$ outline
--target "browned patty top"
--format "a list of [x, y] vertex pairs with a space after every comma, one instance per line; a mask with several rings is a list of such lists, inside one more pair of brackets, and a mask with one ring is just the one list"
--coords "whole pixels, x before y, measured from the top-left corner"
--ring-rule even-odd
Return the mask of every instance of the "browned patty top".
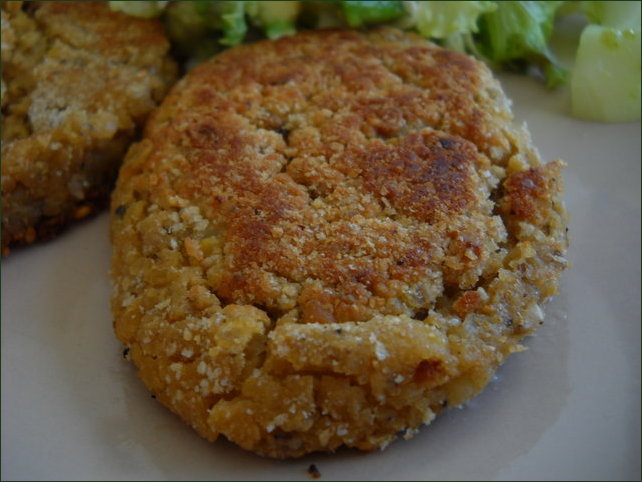
[[[275, 42], [263, 42], [227, 51], [194, 70], [180, 82], [148, 125], [147, 137], [155, 146], [146, 169], [152, 170], [159, 189], [168, 189], [199, 207], [204, 218], [212, 220], [226, 241], [218, 272], [212, 274], [215, 291], [225, 302], [253, 303], [279, 315], [300, 304], [305, 321], [366, 320], [379, 310], [392, 313], [421, 311], [431, 307], [445, 284], [471, 288], [494, 257], [505, 234], [486, 199], [497, 180], [490, 163], [504, 164], [511, 151], [509, 120], [503, 95], [485, 67], [469, 57], [428, 44], [425, 40], [387, 28], [366, 34], [342, 31], [309, 32]], [[412, 301], [391, 307], [388, 298], [401, 298], [410, 285]], [[193, 254], [197, 259], [207, 255], [194, 244]], [[430, 278], [433, 289], [418, 288]]]

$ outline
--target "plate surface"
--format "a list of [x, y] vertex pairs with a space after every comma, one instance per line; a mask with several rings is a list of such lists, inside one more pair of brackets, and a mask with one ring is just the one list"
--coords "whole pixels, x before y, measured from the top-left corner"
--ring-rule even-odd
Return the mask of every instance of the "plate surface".
[[571, 215], [571, 268], [563, 277], [560, 295], [546, 306], [547, 321], [537, 334], [525, 341], [530, 350], [510, 357], [486, 391], [462, 409], [444, 414], [412, 440], [396, 442], [384, 451], [367, 454], [344, 450], [332, 455], [315, 455], [292, 461], [275, 461], [248, 454], [223, 440], [210, 445], [149, 396], [130, 364], [121, 357], [122, 348], [112, 333], [110, 310], [108, 219], [106, 213], [74, 227], [52, 242], [14, 251], [1, 265], [2, 479], [275, 480], [311, 479], [305, 469], [314, 462], [324, 480], [409, 480], [640, 479], [640, 123], [608, 125], [580, 121], [567, 117], [567, 91], [552, 93], [531, 79], [503, 74], [502, 81], [518, 120], [526, 122], [545, 161], [559, 157], [567, 161], [565, 199]]

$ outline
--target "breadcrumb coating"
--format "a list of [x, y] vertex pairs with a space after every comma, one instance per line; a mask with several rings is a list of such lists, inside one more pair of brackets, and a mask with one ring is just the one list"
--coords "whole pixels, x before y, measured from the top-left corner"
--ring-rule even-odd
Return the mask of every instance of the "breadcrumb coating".
[[521, 350], [520, 340], [543, 323], [542, 303], [557, 291], [558, 278], [566, 266], [566, 214], [560, 197], [562, 161], [542, 165], [525, 129], [514, 127], [508, 101], [487, 67], [471, 58], [442, 49], [416, 36], [387, 27], [363, 33], [351, 31], [318, 31], [232, 48], [193, 70], [178, 83], [148, 122], [144, 139], [130, 149], [112, 198], [113, 308], [115, 330], [148, 388], [159, 400], [211, 441], [222, 435], [247, 450], [279, 459], [346, 446], [366, 450], [384, 447], [402, 433], [407, 439], [442, 410], [459, 405], [479, 393], [509, 354]]
[[69, 221], [87, 216], [99, 206], [106, 204], [124, 154], [150, 112], [160, 101], [175, 78], [176, 68], [168, 56], [169, 45], [161, 24], [156, 21], [136, 19], [110, 10], [106, 2], [2, 2], [2, 213], [2, 251], [7, 255], [10, 246], [50, 237]]

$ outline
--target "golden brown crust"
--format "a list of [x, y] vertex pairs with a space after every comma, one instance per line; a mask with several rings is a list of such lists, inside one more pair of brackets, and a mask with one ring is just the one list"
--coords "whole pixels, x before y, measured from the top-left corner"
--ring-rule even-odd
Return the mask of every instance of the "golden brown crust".
[[[387, 28], [364, 33], [340, 31], [306, 32], [284, 39], [233, 48], [196, 68], [177, 84], [147, 125], [145, 139], [130, 150], [112, 200], [112, 227], [115, 330], [152, 393], [210, 440], [221, 434], [247, 449], [275, 457], [289, 457], [345, 445], [367, 450], [384, 446], [403, 430], [407, 436], [445, 407], [459, 404], [481, 391], [496, 368], [541, 321], [540, 303], [554, 292], [565, 263], [565, 213], [559, 198], [559, 162], [543, 167], [524, 133], [512, 126], [508, 102], [485, 66], [465, 56], [441, 49], [415, 36]], [[535, 190], [522, 176], [537, 177]]]
[[160, 22], [136, 19], [111, 11], [105, 2], [30, 2], [19, 5], [2, 2], [3, 41], [2, 152], [2, 183], [3, 199], [2, 248], [6, 255], [10, 244], [31, 242], [51, 236], [67, 222], [86, 216], [106, 202], [123, 155], [145, 118], [161, 99], [175, 77], [175, 66], [168, 57], [169, 46]]
[[504, 216], [513, 223], [527, 222], [540, 228], [544, 226], [550, 217], [555, 195], [560, 191], [562, 163], [558, 161], [542, 166], [533, 167], [527, 170], [512, 173], [504, 182], [505, 195], [501, 206]]

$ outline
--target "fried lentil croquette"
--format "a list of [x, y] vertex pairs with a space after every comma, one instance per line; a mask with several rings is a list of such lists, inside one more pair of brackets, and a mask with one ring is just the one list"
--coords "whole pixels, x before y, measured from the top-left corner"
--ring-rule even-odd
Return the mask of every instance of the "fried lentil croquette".
[[98, 207], [107, 204], [122, 159], [150, 111], [158, 104], [175, 78], [177, 68], [168, 56], [169, 45], [161, 24], [156, 21], [136, 19], [121, 13], [111, 12], [106, 2], [2, 2], [2, 251], [7, 255], [10, 245], [48, 238], [71, 220], [85, 217]]
[[222, 435], [247, 450], [281, 459], [345, 446], [368, 450], [384, 447], [400, 434], [408, 438], [447, 407], [456, 407], [480, 392], [509, 354], [523, 349], [519, 341], [543, 323], [542, 303], [556, 292], [559, 278], [566, 265], [566, 214], [560, 197], [562, 160], [542, 164], [524, 129], [513, 126], [509, 103], [489, 71], [481, 62], [436, 46], [415, 35], [387, 28], [361, 33], [350, 31], [319, 31], [233, 48], [200, 65], [179, 81], [146, 126], [145, 138], [130, 149], [112, 198], [113, 300], [115, 331], [152, 394], [210, 441]]

